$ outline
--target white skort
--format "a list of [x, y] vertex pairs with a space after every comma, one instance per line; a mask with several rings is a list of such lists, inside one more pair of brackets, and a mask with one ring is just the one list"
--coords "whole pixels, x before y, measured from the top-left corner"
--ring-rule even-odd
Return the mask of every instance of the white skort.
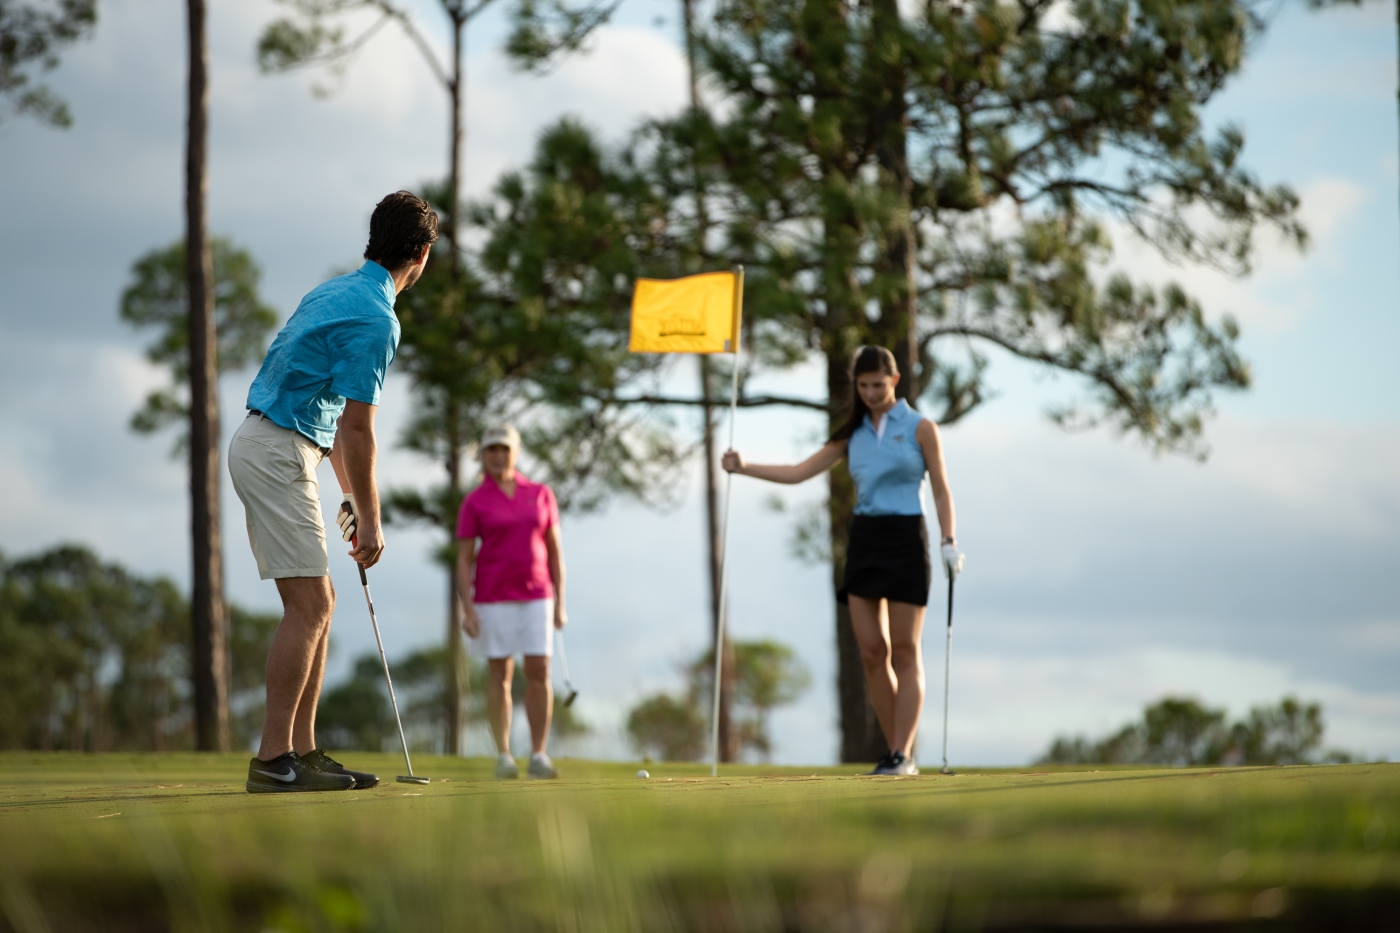
[[316, 469], [327, 455], [305, 435], [280, 427], [264, 417], [250, 414], [237, 429], [229, 445], [228, 464], [234, 488], [244, 506], [249, 539], [262, 580], [329, 575], [327, 547]]
[[541, 600], [476, 603], [475, 608], [481, 623], [480, 637], [467, 639], [469, 653], [477, 658], [498, 659], [520, 655], [552, 657], [552, 644], [554, 599], [547, 598]]

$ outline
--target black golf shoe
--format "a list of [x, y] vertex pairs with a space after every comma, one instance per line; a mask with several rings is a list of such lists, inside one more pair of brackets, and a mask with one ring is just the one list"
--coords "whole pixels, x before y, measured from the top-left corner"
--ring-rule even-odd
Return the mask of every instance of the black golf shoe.
[[302, 757], [303, 761], [312, 767], [326, 774], [350, 776], [354, 781], [353, 789], [366, 789], [376, 786], [379, 782], [378, 776], [371, 773], [350, 770], [334, 760], [321, 749], [314, 749]]
[[893, 769], [894, 767], [894, 752], [887, 752], [876, 764], [873, 770], [866, 773], [869, 775], [888, 775], [896, 773]]
[[355, 779], [348, 774], [327, 773], [314, 767], [293, 750], [268, 762], [255, 757], [250, 761], [246, 791], [252, 793], [316, 792], [321, 791], [348, 790], [355, 786]]
[[920, 773], [916, 764], [912, 758], [907, 758], [902, 751], [891, 751], [877, 764], [875, 769], [869, 773], [873, 775], [894, 776], [914, 776]]

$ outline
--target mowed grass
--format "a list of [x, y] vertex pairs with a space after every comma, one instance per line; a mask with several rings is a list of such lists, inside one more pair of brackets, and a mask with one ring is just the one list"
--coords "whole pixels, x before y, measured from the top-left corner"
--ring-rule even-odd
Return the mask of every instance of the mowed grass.
[[414, 766], [434, 781], [425, 787], [393, 783], [401, 757], [348, 753], [341, 759], [387, 778], [377, 789], [332, 794], [251, 796], [243, 792], [247, 756], [0, 754], [0, 919], [20, 933], [75, 930], [524, 931], [1069, 929], [1131, 927], [1214, 929], [1400, 928], [1400, 764], [1246, 769], [984, 771], [901, 779], [860, 777], [854, 768], [725, 767], [717, 780], [703, 766], [651, 765], [648, 781], [635, 778], [636, 765], [563, 760], [559, 782], [492, 781], [489, 760], [420, 757]]

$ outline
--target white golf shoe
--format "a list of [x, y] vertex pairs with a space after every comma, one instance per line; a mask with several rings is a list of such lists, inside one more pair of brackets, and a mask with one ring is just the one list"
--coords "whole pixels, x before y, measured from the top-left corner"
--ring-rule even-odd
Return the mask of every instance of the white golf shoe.
[[498, 757], [495, 768], [495, 777], [498, 779], [513, 779], [518, 778], [519, 774], [518, 768], [515, 761], [512, 756], [506, 753], [502, 753]]
[[547, 754], [537, 753], [531, 756], [527, 769], [527, 777], [534, 779], [556, 779], [559, 775]]

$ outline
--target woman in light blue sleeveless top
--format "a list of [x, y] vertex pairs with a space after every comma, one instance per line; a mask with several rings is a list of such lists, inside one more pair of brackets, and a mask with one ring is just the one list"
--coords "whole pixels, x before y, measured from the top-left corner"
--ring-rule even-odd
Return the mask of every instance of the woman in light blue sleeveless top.
[[918, 774], [912, 753], [924, 699], [921, 635], [931, 580], [928, 539], [921, 499], [923, 476], [928, 475], [942, 536], [940, 552], [945, 575], [951, 579], [961, 570], [964, 559], [956, 545], [954, 504], [948, 485], [938, 427], [894, 395], [900, 377], [893, 355], [883, 347], [864, 347], [856, 353], [851, 370], [853, 395], [850, 418], [815, 455], [796, 465], [748, 464], [736, 450], [725, 453], [722, 466], [728, 471], [784, 484], [799, 483], [828, 471], [844, 456], [856, 486], [857, 500], [849, 536], [844, 584], [837, 598], [849, 604], [852, 628], [861, 650], [869, 694], [890, 751], [875, 767], [874, 774]]

